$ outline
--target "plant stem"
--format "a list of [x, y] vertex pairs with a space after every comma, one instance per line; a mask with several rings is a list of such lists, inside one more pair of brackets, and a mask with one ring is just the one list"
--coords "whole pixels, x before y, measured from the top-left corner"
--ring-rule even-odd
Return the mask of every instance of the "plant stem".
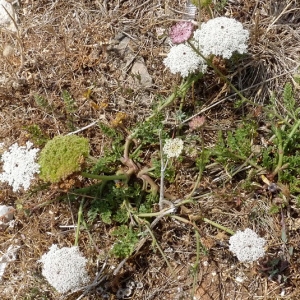
[[153, 244], [155, 244], [165, 261], [167, 265], [170, 270], [171, 274], [175, 276], [175, 273], [172, 267], [163, 251], [160, 246], [157, 242], [155, 237], [149, 225], [149, 224], [146, 223], [145, 226], [146, 226], [151, 237], [153, 241]]
[[277, 138], [278, 150], [278, 162], [276, 167], [272, 173], [272, 175], [273, 177], [278, 174], [281, 168], [283, 163], [284, 151], [282, 140], [282, 137], [280, 128], [276, 127], [275, 128], [275, 134]]
[[193, 266], [192, 265], [193, 275], [193, 283], [192, 296], [193, 298], [196, 290], [198, 280], [198, 276], [200, 260], [200, 236], [198, 231], [196, 230], [195, 229], [196, 245], [196, 260]]
[[205, 168], [204, 159], [205, 161], [205, 151], [204, 140], [203, 129], [204, 128], [200, 127], [201, 141], [201, 149], [200, 162], [199, 171], [197, 177], [197, 179], [194, 185], [193, 189], [189, 195], [188, 194], [187, 198], [192, 198], [194, 193], [198, 186], [202, 177], [203, 172]]
[[100, 180], [106, 181], [119, 180], [128, 180], [128, 176], [127, 174], [109, 175], [100, 175], [92, 174], [84, 172], [81, 172], [81, 175], [86, 178], [88, 178]]
[[78, 212], [78, 216], [76, 232], [74, 245], [77, 246], [78, 246], [78, 243], [80, 231], [80, 227], [82, 219], [83, 209], [84, 197], [81, 201], [80, 206]]
[[283, 149], [284, 151], [288, 143], [291, 139], [293, 136], [295, 132], [298, 128], [300, 125], [300, 120], [298, 120], [294, 126], [293, 125], [292, 129], [287, 138], [285, 141], [284, 146], [283, 144]]
[[158, 212], [152, 213], [141, 213], [136, 215], [137, 217], [142, 218], [156, 217], [161, 216], [165, 216], [169, 214], [174, 213], [176, 209], [172, 208], [166, 208]]
[[299, 128], [300, 124], [300, 120], [298, 120], [293, 126], [291, 131], [288, 135], [284, 143], [283, 143], [282, 139], [281, 130], [280, 128], [275, 127], [275, 134], [277, 138], [278, 142], [278, 162], [276, 167], [272, 173], [273, 178], [276, 174], [280, 175], [279, 173], [282, 168], [284, 155], [284, 152], [289, 142], [292, 138], [297, 129]]
[[[232, 235], [233, 235], [236, 233], [230, 229], [215, 222], [203, 217], [201, 220], [211, 225], [228, 233]], [[183, 222], [191, 225], [199, 231], [197, 232], [201, 232], [201, 231], [195, 224], [190, 221], [186, 219], [175, 215], [171, 215], [171, 218], [176, 219]]]
[[161, 210], [163, 209], [164, 193], [164, 181], [165, 169], [167, 166], [167, 162], [166, 165], [164, 164], [163, 149], [161, 134], [161, 129], [159, 132], [160, 154], [161, 158], [161, 169], [160, 188], [159, 205], [159, 209]]
[[[206, 62], [209, 67], [213, 68], [216, 73], [217, 74], [222, 78], [241, 99], [242, 101], [247, 103], [251, 105], [257, 106], [261, 106], [261, 105], [250, 100], [243, 96], [243, 94], [234, 86], [218, 68], [208, 59], [189, 41], [191, 40], [189, 40], [187, 41], [190, 47]], [[263, 111], [264, 111], [267, 113], [271, 113], [273, 114], [282, 121], [288, 124], [288, 122], [275, 111], [271, 111], [267, 108], [266, 107], [262, 107]]]
[[199, 51], [189, 40], [187, 41], [190, 47], [206, 62], [208, 66], [212, 67], [217, 74], [228, 84], [241, 99], [243, 101], [249, 101], [248, 99], [244, 97], [241, 93], [226, 77], [216, 66]]
[[235, 232], [228, 228], [217, 223], [206, 218], [203, 218], [202, 220], [207, 223], [226, 232], [232, 235], [236, 234], [235, 233]]

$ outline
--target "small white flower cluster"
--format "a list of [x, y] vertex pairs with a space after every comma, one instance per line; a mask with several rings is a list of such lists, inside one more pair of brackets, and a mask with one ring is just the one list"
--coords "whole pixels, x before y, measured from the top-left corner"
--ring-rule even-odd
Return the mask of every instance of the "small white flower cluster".
[[207, 66], [202, 58], [189, 46], [185, 44], [180, 44], [172, 47], [166, 58], [165, 58], [163, 62], [165, 66], [169, 68], [172, 74], [180, 73], [182, 77], [186, 77], [191, 74], [198, 70], [203, 73], [205, 73]]
[[[204, 57], [208, 57], [210, 55], [217, 55], [227, 59], [231, 57], [234, 52], [237, 52], [241, 54], [246, 53], [247, 49], [247, 41], [249, 37], [249, 33], [248, 30], [243, 29], [243, 25], [234, 19], [223, 17], [220, 17], [209, 20], [208, 22], [202, 24], [200, 29], [197, 29], [194, 33], [193, 37], [190, 41], [201, 53]], [[198, 71], [205, 73], [207, 68], [205, 60], [192, 49], [187, 42], [172, 47], [163, 62], [166, 67], [168, 67], [173, 74], [180, 73], [182, 77], [187, 77], [188, 75]]]
[[243, 25], [239, 22], [234, 19], [229, 18], [225, 17], [219, 17], [210, 20], [207, 22], [202, 24], [200, 29], [196, 30], [193, 37], [196, 44], [195, 46], [199, 49], [204, 56], [208, 56], [212, 54], [221, 56], [228, 59], [231, 57], [234, 52], [239, 52], [237, 53], [243, 54], [247, 52], [247, 45], [246, 43], [249, 37], [249, 33], [248, 30], [243, 29]]
[[39, 149], [34, 148], [30, 149], [33, 144], [27, 141], [26, 146], [20, 146], [16, 143], [9, 147], [9, 151], [4, 152], [0, 160], [4, 163], [3, 166], [3, 170], [4, 172], [0, 174], [0, 181], [6, 182], [13, 187], [14, 192], [18, 191], [21, 186], [26, 190], [29, 188], [31, 179], [33, 179], [35, 173], [39, 173], [39, 165], [35, 161]]
[[65, 293], [69, 291], [74, 291], [80, 288], [88, 283], [90, 279], [87, 273], [86, 269], [86, 265], [87, 259], [83, 257], [76, 246], [70, 248], [66, 247], [59, 249], [57, 245], [53, 244], [50, 248], [49, 252], [43, 255], [39, 261], [43, 264], [42, 273], [49, 283], [51, 285], [60, 293]]
[[267, 241], [263, 238], [261, 238], [252, 230], [248, 228], [244, 232], [238, 231], [230, 238], [229, 243], [230, 245], [229, 250], [235, 254], [240, 262], [252, 262], [257, 260], [265, 255], [264, 247]]
[[165, 66], [169, 68], [172, 74], [180, 73], [181, 77], [186, 77], [190, 74], [198, 70], [203, 73], [205, 73], [207, 66], [202, 58], [190, 47], [184, 44], [178, 44], [180, 45], [173, 46], [170, 50], [169, 54], [164, 60]]
[[183, 142], [182, 140], [178, 138], [173, 138], [175, 139], [167, 139], [163, 148], [163, 152], [167, 155], [168, 158], [177, 157], [180, 155], [183, 149]]

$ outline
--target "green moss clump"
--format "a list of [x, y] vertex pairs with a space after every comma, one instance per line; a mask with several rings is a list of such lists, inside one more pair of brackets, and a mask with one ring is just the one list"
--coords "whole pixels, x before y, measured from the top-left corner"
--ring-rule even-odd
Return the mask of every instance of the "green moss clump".
[[41, 151], [39, 160], [40, 168], [40, 178], [45, 181], [49, 181], [53, 183], [59, 182], [59, 181], [64, 179], [73, 173], [81, 170], [83, 159], [89, 155], [89, 143], [88, 139], [76, 136], [77, 135], [70, 135], [66, 136], [58, 136], [47, 142], [43, 150]]

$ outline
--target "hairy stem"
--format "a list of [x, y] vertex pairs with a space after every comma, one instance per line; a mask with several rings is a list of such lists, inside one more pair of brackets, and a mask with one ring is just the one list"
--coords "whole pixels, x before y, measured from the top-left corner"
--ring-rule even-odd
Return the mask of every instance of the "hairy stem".
[[280, 128], [276, 127], [275, 128], [275, 134], [277, 138], [278, 146], [278, 162], [276, 167], [272, 173], [272, 175], [273, 177], [277, 175], [281, 169], [283, 163], [284, 151], [283, 145], [281, 132]]
[[232, 235], [236, 234], [235, 233], [235, 232], [228, 228], [217, 223], [206, 218], [203, 218], [202, 220], [207, 223], [211, 225], [228, 233]]
[[76, 232], [74, 245], [77, 246], [78, 246], [78, 243], [80, 231], [80, 226], [82, 221], [83, 209], [84, 197], [81, 201], [78, 213], [78, 218]]

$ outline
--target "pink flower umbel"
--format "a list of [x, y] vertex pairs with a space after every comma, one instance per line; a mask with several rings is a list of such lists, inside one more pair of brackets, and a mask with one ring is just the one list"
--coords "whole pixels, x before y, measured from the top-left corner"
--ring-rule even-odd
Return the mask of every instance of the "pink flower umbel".
[[196, 130], [204, 125], [205, 121], [205, 117], [203, 116], [199, 117], [201, 116], [197, 116], [195, 117], [189, 122], [189, 126], [191, 130]]
[[184, 42], [188, 40], [191, 36], [193, 31], [193, 23], [188, 21], [180, 21], [173, 26], [171, 27], [170, 34], [171, 41], [175, 44], [179, 44]]

